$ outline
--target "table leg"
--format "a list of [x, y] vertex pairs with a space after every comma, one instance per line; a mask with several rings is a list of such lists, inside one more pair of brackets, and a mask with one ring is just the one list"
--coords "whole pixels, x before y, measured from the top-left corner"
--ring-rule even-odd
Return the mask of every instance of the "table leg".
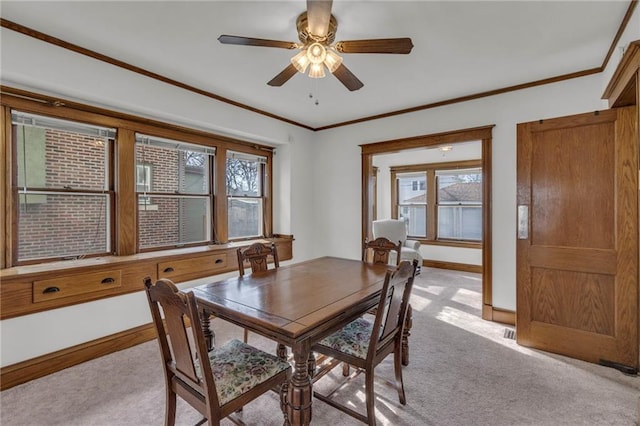
[[287, 391], [287, 418], [291, 425], [309, 425], [312, 415], [312, 388], [311, 379], [308, 370], [308, 366], [310, 347], [309, 342], [302, 342], [294, 345], [292, 349], [294, 361], [294, 370]]
[[409, 304], [407, 308], [407, 315], [405, 319], [405, 326], [403, 330], [402, 343], [402, 365], [407, 366], [409, 365], [409, 354], [408, 339], [410, 335], [410, 331], [412, 327], [412, 306]]
[[200, 312], [201, 325], [207, 346], [208, 351], [210, 351], [214, 348], [215, 342], [215, 335], [213, 331], [210, 326], [210, 313], [203, 308]]

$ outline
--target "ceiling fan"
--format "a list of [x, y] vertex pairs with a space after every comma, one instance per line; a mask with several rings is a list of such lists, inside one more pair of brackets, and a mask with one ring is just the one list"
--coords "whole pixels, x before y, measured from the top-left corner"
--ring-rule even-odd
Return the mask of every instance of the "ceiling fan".
[[337, 29], [337, 21], [331, 13], [332, 0], [307, 0], [307, 10], [297, 17], [296, 25], [300, 43], [227, 35], [221, 35], [218, 39], [221, 43], [226, 44], [293, 49], [301, 49], [291, 60], [291, 64], [266, 84], [273, 86], [281, 86], [298, 72], [304, 73], [309, 69], [309, 78], [320, 78], [325, 76], [325, 67], [331, 73], [350, 91], [355, 91], [363, 87], [363, 83], [343, 64], [341, 56], [337, 53], [374, 53], [407, 54], [411, 52], [413, 45], [410, 38], [372, 39], [340, 41], [334, 44], [335, 36]]

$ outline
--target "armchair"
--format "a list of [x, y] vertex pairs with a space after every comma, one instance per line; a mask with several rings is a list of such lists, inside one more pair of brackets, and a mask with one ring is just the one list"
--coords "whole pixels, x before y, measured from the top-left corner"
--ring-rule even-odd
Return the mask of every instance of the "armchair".
[[[383, 237], [391, 241], [401, 241], [401, 248], [400, 261], [407, 260], [409, 261], [418, 260], [418, 265], [417, 273], [419, 274], [422, 266], [423, 259], [420, 253], [420, 242], [416, 240], [407, 240], [407, 234], [406, 225], [403, 220], [393, 219], [386, 219], [382, 220], [377, 220], [372, 222], [373, 239]], [[390, 262], [396, 263], [395, 255], [392, 251]]]

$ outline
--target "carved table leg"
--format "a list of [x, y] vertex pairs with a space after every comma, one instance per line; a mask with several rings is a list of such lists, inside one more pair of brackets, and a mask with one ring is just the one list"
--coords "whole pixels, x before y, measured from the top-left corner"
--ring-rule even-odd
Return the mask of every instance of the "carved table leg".
[[207, 344], [207, 348], [210, 352], [214, 348], [215, 342], [215, 334], [210, 326], [210, 313], [203, 309], [200, 312], [201, 325], [203, 330], [203, 333]]
[[287, 420], [293, 425], [309, 425], [312, 415], [312, 392], [311, 379], [308, 372], [308, 365], [310, 346], [308, 342], [300, 342], [292, 347], [294, 362], [294, 370], [287, 391]]
[[281, 359], [285, 361], [287, 361], [288, 356], [287, 351], [287, 347], [283, 344], [278, 342], [276, 350], [276, 355]]
[[410, 331], [412, 327], [412, 306], [409, 304], [407, 308], [407, 315], [405, 321], [405, 326], [403, 331], [402, 342], [402, 365], [406, 366], [409, 365], [409, 354], [408, 339], [410, 335]]
[[315, 374], [316, 366], [316, 359], [315, 354], [313, 351], [309, 351], [309, 354], [307, 364], [308, 373], [312, 381]]

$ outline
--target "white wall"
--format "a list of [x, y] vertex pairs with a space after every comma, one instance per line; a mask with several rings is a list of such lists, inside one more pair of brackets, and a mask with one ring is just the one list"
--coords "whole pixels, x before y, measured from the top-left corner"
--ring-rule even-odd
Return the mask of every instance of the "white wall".
[[[209, 99], [1, 28], [0, 32], [1, 46], [1, 84], [59, 96], [63, 98], [271, 145], [278, 147], [274, 167], [274, 232], [295, 234], [294, 260], [298, 261], [326, 254], [354, 258], [360, 257], [361, 205], [360, 144], [492, 124], [496, 124], [493, 133], [493, 299], [495, 307], [515, 310], [515, 195], [516, 123], [601, 109], [606, 107], [599, 97], [609, 78], [597, 75], [453, 105], [315, 133]], [[0, 321], [0, 365], [5, 366], [147, 323], [151, 320], [142, 292]], [[631, 40], [640, 38], [640, 12], [636, 12], [623, 38]], [[618, 59], [606, 69], [609, 75], [615, 67]]]
[[[1, 46], [1, 81], [3, 85], [59, 96], [66, 99], [204, 130], [241, 139], [275, 146], [274, 167], [274, 233], [294, 234], [294, 261], [303, 260], [317, 256], [316, 232], [318, 228], [313, 225], [314, 205], [316, 201], [311, 192], [313, 175], [311, 169], [313, 132], [213, 100], [74, 53], [2, 28], [0, 32]], [[0, 366], [8, 365], [148, 323], [152, 320], [143, 292], [131, 294], [0, 321]]]
[[[321, 229], [326, 230], [323, 238], [327, 243], [324, 253], [333, 253], [347, 257], [357, 258], [359, 252], [361, 205], [360, 145], [368, 143], [494, 124], [492, 157], [493, 171], [493, 223], [493, 291], [492, 298], [494, 307], [515, 311], [516, 135], [516, 123], [586, 112], [605, 108], [606, 104], [601, 99], [601, 74], [585, 77], [447, 106], [320, 132], [314, 145], [317, 164], [314, 191], [325, 203], [318, 206], [317, 216]], [[321, 172], [330, 168], [344, 172], [327, 174]]]

